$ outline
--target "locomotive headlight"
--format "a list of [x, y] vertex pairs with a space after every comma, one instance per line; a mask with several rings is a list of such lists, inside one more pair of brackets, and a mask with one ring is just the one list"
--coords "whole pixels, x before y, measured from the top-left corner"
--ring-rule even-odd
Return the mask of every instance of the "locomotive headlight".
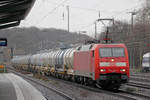
[[125, 72], [127, 70], [125, 69], [120, 69], [121, 72]]
[[103, 69], [100, 69], [101, 72], [105, 72], [107, 70]]
[[124, 62], [120, 62], [116, 63], [116, 66], [126, 66], [126, 63]]
[[104, 66], [110, 66], [110, 63], [106, 62], [100, 62], [99, 65], [103, 67]]
[[114, 62], [114, 59], [111, 59], [112, 62]]

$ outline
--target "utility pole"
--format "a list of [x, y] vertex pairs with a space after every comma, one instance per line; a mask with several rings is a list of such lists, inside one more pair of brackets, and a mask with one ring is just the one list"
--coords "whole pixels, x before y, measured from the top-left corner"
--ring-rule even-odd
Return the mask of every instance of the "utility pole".
[[134, 26], [134, 12], [131, 12], [131, 32], [133, 32]]
[[98, 15], [100, 19], [101, 14], [99, 10], [99, 15]]
[[[97, 21], [95, 21], [94, 25], [95, 23], [95, 39], [97, 39]], [[100, 18], [100, 12], [99, 10], [98, 14], [99, 20]]]
[[97, 39], [97, 22], [95, 22], [95, 39]]
[[69, 5], [67, 6], [68, 18], [68, 32], [70, 32], [70, 12]]
[[133, 32], [134, 26], [134, 15], [136, 15], [136, 14], [135, 10], [134, 12], [128, 12], [131, 13], [131, 32]]
[[[132, 49], [130, 56], [131, 56], [130, 62], [132, 63], [130, 64], [134, 69], [135, 63], [135, 56], [134, 58], [135, 54], [135, 49], [133, 47], [133, 51]], [[136, 15], [136, 12], [135, 11], [131, 12], [128, 13], [131, 13], [131, 32], [130, 30], [131, 34], [133, 34], [134, 28], [134, 15]]]
[[11, 60], [13, 58], [14, 54], [14, 49], [12, 48], [10, 48], [11, 56]]

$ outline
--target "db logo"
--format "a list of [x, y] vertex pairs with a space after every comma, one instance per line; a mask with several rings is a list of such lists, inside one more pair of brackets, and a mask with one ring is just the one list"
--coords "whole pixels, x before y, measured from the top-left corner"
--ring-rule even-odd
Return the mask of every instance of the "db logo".
[[110, 63], [110, 66], [115, 66], [115, 63]]
[[111, 72], [116, 72], [116, 70], [110, 69], [108, 70]]

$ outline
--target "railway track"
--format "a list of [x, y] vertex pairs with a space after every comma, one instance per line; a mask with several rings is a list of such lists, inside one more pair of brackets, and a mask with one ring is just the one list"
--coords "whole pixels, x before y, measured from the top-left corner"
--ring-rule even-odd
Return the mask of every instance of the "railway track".
[[134, 74], [130, 75], [132, 76], [135, 77], [133, 76], [139, 77], [143, 77], [150, 78], [150, 73], [144, 74], [146, 73], [142, 74]]
[[149, 96], [139, 93], [128, 92], [124, 90], [119, 90], [120, 94], [122, 95], [126, 95], [134, 99], [135, 100], [150, 100], [150, 96]]
[[146, 89], [150, 89], [150, 83], [149, 85], [150, 79], [150, 75], [145, 75], [133, 74], [135, 75], [131, 75], [129, 83], [126, 85], [137, 87]]
[[148, 84], [140, 83], [136, 81], [129, 81], [131, 82], [127, 83], [128, 86], [139, 87], [139, 88], [150, 89], [150, 85]]
[[56, 93], [61, 96], [67, 100], [74, 100], [76, 99], [62, 92], [61, 91], [54, 88], [48, 86], [44, 84], [29, 77], [17, 72], [10, 68], [8, 68], [9, 72], [11, 72], [19, 76], [23, 77], [23, 78], [33, 82], [42, 86]]
[[[150, 100], [150, 96], [143, 95], [143, 94], [128, 92], [124, 90], [120, 90], [116, 92], [112, 91], [109, 91], [100, 89], [100, 87], [98, 88], [93, 87], [89, 86], [82, 85], [77, 83], [72, 82], [63, 80], [62, 79], [58, 79], [54, 77], [50, 76], [51, 77], [47, 77], [48, 79], [60, 81], [67, 84], [75, 86], [81, 88], [91, 91], [98, 93], [104, 93], [110, 95], [115, 96], [129, 100]], [[39, 84], [53, 91], [64, 97], [68, 100], [75, 100], [75, 99], [57, 90], [52, 88], [52, 90], [50, 87], [46, 86], [39, 82], [38, 83]], [[37, 83], [38, 82], [36, 81], [31, 78], [29, 78], [29, 77], [16, 72], [16, 71], [13, 70], [15, 69], [9, 68], [7, 69], [11, 70], [11, 72], [16, 74], [24, 78], [32, 81]]]

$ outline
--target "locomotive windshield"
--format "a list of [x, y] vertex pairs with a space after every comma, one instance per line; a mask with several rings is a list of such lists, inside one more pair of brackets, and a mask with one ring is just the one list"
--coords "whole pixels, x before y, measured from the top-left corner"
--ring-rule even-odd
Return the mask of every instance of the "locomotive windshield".
[[124, 48], [100, 48], [99, 50], [100, 54], [99, 52], [100, 56], [101, 57], [124, 57], [125, 55], [125, 53]]

